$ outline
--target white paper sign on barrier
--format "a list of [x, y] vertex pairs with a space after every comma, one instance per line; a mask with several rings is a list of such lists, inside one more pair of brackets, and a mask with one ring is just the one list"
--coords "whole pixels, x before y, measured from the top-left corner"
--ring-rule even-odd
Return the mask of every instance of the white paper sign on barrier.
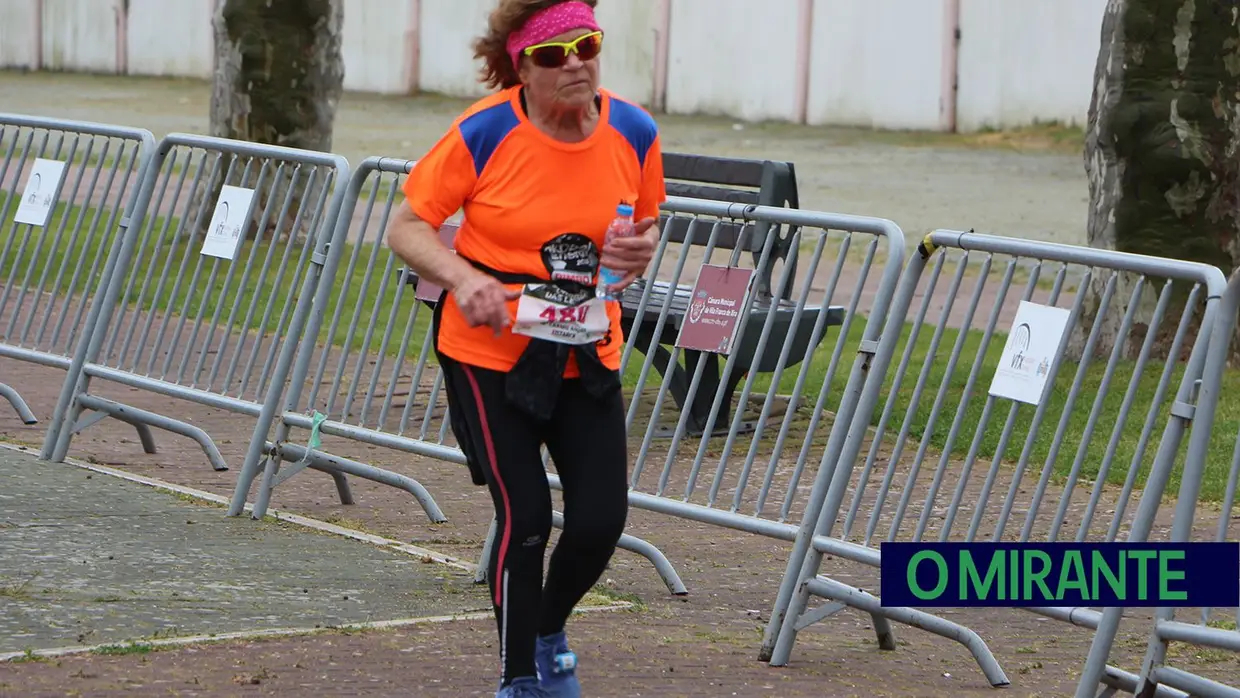
[[33, 164], [14, 218], [15, 223], [44, 227], [49, 223], [58, 198], [60, 189], [66, 170], [66, 162], [38, 158]]
[[214, 212], [204, 239], [201, 254], [229, 260], [234, 260], [249, 223], [254, 194], [254, 189], [225, 185], [221, 189]]
[[1040, 402], [1070, 317], [1070, 310], [1021, 301], [989, 390], [990, 395], [1037, 406]]

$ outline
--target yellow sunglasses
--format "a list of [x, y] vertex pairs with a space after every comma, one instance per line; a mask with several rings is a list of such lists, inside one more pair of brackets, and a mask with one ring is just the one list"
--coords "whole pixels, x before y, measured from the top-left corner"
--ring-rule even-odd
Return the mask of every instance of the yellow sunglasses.
[[598, 56], [601, 50], [603, 35], [602, 31], [595, 31], [581, 36], [569, 42], [548, 42], [528, 47], [523, 51], [524, 55], [530, 56], [534, 64], [543, 68], [558, 68], [564, 66], [570, 53], [576, 53], [582, 61], [588, 61]]

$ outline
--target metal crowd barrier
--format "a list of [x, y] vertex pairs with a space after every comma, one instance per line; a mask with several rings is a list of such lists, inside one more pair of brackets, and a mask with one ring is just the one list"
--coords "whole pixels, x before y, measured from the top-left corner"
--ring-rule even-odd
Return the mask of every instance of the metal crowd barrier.
[[[633, 286], [624, 301], [627, 339], [621, 361], [629, 402], [627, 420], [631, 438], [642, 440], [631, 471], [629, 503], [636, 508], [785, 541], [794, 538], [796, 514], [809, 500], [798, 501], [803, 480], [834, 459], [823, 436], [850, 420], [902, 265], [904, 242], [902, 231], [889, 220], [672, 197], [662, 209], [668, 214], [647, 282]], [[730, 351], [718, 353], [684, 341], [679, 334], [699, 297], [693, 291], [705, 265], [752, 271], [756, 280], [769, 273], [771, 296], [750, 293], [740, 304]], [[768, 263], [779, 236], [791, 239], [789, 261], [776, 269]], [[848, 374], [841, 371], [846, 352], [857, 356]]]
[[[799, 480], [819, 459], [822, 441], [817, 434], [830, 421], [823, 408], [850, 414], [869, 364], [859, 357], [848, 380], [838, 370], [846, 348], [868, 350], [877, 335], [902, 264], [904, 239], [898, 227], [884, 220], [674, 198], [665, 207], [664, 235], [655, 257], [652, 282], [625, 297], [627, 338], [623, 359], [630, 425], [643, 441], [634, 466], [630, 502], [634, 507], [786, 540], [792, 540]], [[412, 161], [370, 158], [356, 172], [341, 219], [351, 246], [333, 249], [317, 307], [326, 309], [307, 325], [276, 435], [269, 443], [254, 516], [266, 508], [273, 487], [307, 466], [347, 473], [400, 487], [413, 493], [433, 521], [443, 517], [430, 494], [415, 479], [341, 455], [355, 443], [464, 463], [448, 426], [446, 403], [429, 340], [429, 318], [436, 293], [422, 289], [382, 243], [392, 207], [400, 203], [400, 187]], [[695, 281], [685, 273], [726, 246], [731, 252], [716, 263], [762, 270], [776, 239], [772, 234], [756, 247], [744, 240], [764, 228], [762, 221], [796, 236], [796, 260], [785, 265], [777, 281], [790, 292], [774, 313], [769, 299], [750, 297], [740, 312], [735, 351], [719, 362], [711, 351], [694, 352], [701, 360], [681, 371], [666, 370], [667, 361], [677, 362], [676, 332], [688, 309], [684, 296]], [[717, 424], [695, 435], [688, 428], [689, 412], [667, 395], [674, 380], [683, 380], [681, 403], [703, 397]], [[647, 542], [626, 536], [621, 545], [651, 559], [673, 593], [685, 588], [664, 556]], [[243, 475], [231, 508], [238, 512], [249, 485], [260, 474], [257, 466]], [[783, 349], [789, 326], [803, 337], [800, 354]], [[671, 241], [672, 219], [688, 224], [687, 243]], [[841, 341], [820, 346], [829, 325], [842, 323]], [[799, 454], [796, 472], [781, 467], [780, 455]], [[725, 398], [739, 387], [739, 408], [724, 412]], [[873, 299], [868, 325], [857, 310], [862, 299]], [[850, 300], [847, 310], [830, 306], [837, 292]], [[707, 370], [714, 371], [709, 394], [700, 388]], [[733, 454], [739, 438], [746, 438], [745, 453]], [[551, 487], [560, 489], [559, 478], [548, 472]], [[824, 372], [810, 382], [811, 368]], [[310, 435], [291, 439], [293, 429]], [[828, 367], [814, 358], [830, 356]], [[294, 463], [281, 472], [281, 460]], [[674, 467], [687, 457], [695, 462]]]
[[[1234, 274], [1219, 304], [1216, 321], [1208, 339], [1208, 354], [1201, 378], [1169, 540], [1177, 542], [1191, 542], [1200, 492], [1216, 418], [1222, 383], [1230, 356], [1230, 350], [1240, 310], [1240, 275]], [[1188, 669], [1172, 666], [1168, 658], [1169, 645], [1174, 642], [1204, 650], [1219, 650], [1240, 653], [1239, 609], [1231, 609], [1232, 619], [1210, 613], [1214, 609], [1203, 609], [1197, 622], [1176, 619], [1176, 608], [1157, 609], [1135, 693], [1143, 697], [1168, 693], [1168, 688], [1189, 692], [1195, 696], [1240, 696], [1240, 689]], [[1076, 693], [1077, 698], [1094, 697], [1114, 638], [1099, 632], [1093, 644]], [[1240, 439], [1237, 435], [1216, 538], [1218, 542], [1226, 541], [1235, 499], [1237, 477], [1240, 473]], [[1109, 627], [1116, 626], [1124, 614], [1122, 608], [1107, 608], [1103, 615], [1103, 623]]]
[[[104, 414], [180, 434], [199, 442], [215, 470], [228, 469], [210, 435], [201, 427], [174, 417], [178, 399], [253, 419], [257, 445], [267, 433], [284, 389], [293, 353], [309, 315], [349, 172], [347, 161], [337, 155], [184, 134], [170, 134], [161, 141], [138, 196], [132, 222], [114, 255], [115, 272], [91, 311], [89, 341], [79, 342], [57, 411], [65, 419], [48, 430], [43, 456], [58, 461], [64, 459], [73, 436], [96, 421], [82, 413]], [[135, 389], [149, 398], [165, 398], [157, 409], [144, 409], [102, 397], [91, 389], [94, 378]]]
[[[336, 227], [335, 243], [329, 252], [314, 314], [306, 325], [292, 370], [291, 387], [280, 409], [274, 442], [263, 442], [263, 461], [246, 462], [229, 511], [239, 515], [255, 478], [263, 474], [251, 516], [261, 518], [267, 510], [274, 488], [308, 467], [328, 472], [336, 478], [343, 502], [353, 502], [344, 476], [352, 475], [409, 491], [420, 503], [432, 523], [447, 519], [425, 487], [416, 479], [330, 452], [320, 446], [321, 436], [341, 437], [398, 449], [408, 442], [423, 444], [404, 435], [417, 390], [400, 396], [405, 358], [414, 352], [421, 356], [415, 381], [425, 368], [429, 345], [423, 341], [430, 313], [416, 302], [402, 275], [394, 275], [396, 259], [385, 247], [384, 240], [393, 206], [399, 203], [401, 178], [412, 165], [403, 160], [369, 158], [357, 168], [350, 179]], [[311, 431], [310, 441], [304, 445], [289, 440], [293, 427]], [[453, 458], [460, 454], [441, 448], [426, 455]], [[392, 410], [398, 397], [406, 400], [399, 413]], [[392, 342], [395, 330], [403, 332], [399, 346]], [[389, 361], [393, 369], [390, 375], [384, 370]], [[289, 461], [291, 466], [281, 469], [281, 461]], [[368, 367], [371, 374], [364, 380], [362, 374]], [[342, 394], [347, 379], [348, 397]], [[400, 416], [399, 427], [392, 421]]]
[[[0, 113], [0, 246], [0, 357], [68, 371], [74, 346], [89, 329], [86, 313], [97, 291], [111, 273], [110, 254], [129, 225], [140, 182], [155, 151], [155, 139], [148, 130], [102, 124]], [[5, 398], [27, 425], [39, 422], [16, 386], [0, 383], [0, 398]], [[154, 440], [144, 424], [136, 424], [145, 452], [155, 452]]]
[[[1121, 253], [948, 231], [929, 234], [904, 272], [860, 408], [854, 413], [825, 499], [805, 512], [762, 652], [772, 665], [786, 665], [799, 631], [848, 607], [874, 615], [881, 648], [896, 649], [889, 620], [907, 624], [965, 644], [992, 685], [1007, 685], [1008, 679], [983, 640], [967, 627], [913, 608], [883, 608], [877, 596], [829, 577], [821, 568], [824, 554], [877, 569], [880, 541], [1049, 541], [1146, 540], [1193, 410], [1194, 388], [1207, 358], [1205, 340], [1215, 323], [1225, 279], [1215, 267]], [[989, 393], [989, 384], [1005, 342], [995, 334], [1010, 327], [1019, 305], [1011, 286], [1025, 286], [1020, 299], [1068, 310], [1067, 329], [1055, 355], [1037, 370], [1048, 372], [1047, 387], [1037, 407]], [[1119, 621], [1091, 608], [1034, 608], [1035, 613], [1097, 631], [1098, 642], [1113, 640]], [[1134, 690], [1137, 676], [1099, 665], [1094, 673], [1111, 686]], [[1202, 326], [1176, 391], [1169, 389], [1194, 322]], [[1172, 340], [1162, 369], [1143, 374], [1169, 336]], [[1137, 505], [1130, 503], [1137, 475], [1148, 463], [1149, 475]], [[1123, 433], [1141, 423], [1140, 441], [1120, 449]], [[1165, 410], [1171, 411], [1156, 449], [1150, 440]], [[1119, 495], [1102, 485], [1112, 472], [1125, 483]], [[927, 344], [923, 327], [933, 304], [938, 315]], [[1174, 298], [1186, 304], [1178, 321], [1166, 316]], [[872, 433], [879, 392], [886, 390], [886, 401]], [[888, 375], [897, 344], [905, 346], [898, 367]], [[1091, 489], [1082, 479], [1095, 463], [1099, 472]], [[894, 443], [888, 437], [898, 411], [903, 414]], [[832, 602], [809, 611], [811, 595]], [[923, 295], [914, 315], [907, 314], [919, 292]], [[1109, 327], [1120, 341], [1107, 344]], [[1114, 425], [1099, 419], [1114, 413]], [[1146, 324], [1143, 341], [1135, 330]], [[1064, 482], [1051, 482], [1058, 471]]]

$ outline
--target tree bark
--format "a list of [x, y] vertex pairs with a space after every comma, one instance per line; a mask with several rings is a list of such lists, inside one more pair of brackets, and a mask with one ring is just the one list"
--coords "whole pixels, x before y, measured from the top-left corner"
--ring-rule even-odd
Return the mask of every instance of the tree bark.
[[[1110, 0], [1104, 17], [1084, 152], [1090, 195], [1088, 241], [1091, 246], [1213, 264], [1228, 273], [1240, 263], [1240, 211], [1238, 205], [1240, 174], [1240, 0]], [[1126, 341], [1129, 356], [1140, 347], [1161, 282], [1152, 278], [1131, 336], [1117, 337], [1133, 279], [1126, 279], [1104, 319], [1098, 351], [1109, 352], [1115, 341]], [[1180, 291], [1159, 329], [1155, 346], [1165, 355], [1178, 323], [1188, 286], [1179, 283]], [[1104, 276], [1098, 275], [1086, 306], [1086, 319], [1093, 321]], [[1092, 322], [1083, 322], [1073, 347], [1078, 351]]]
[[[210, 109], [210, 132], [211, 136], [325, 152], [332, 149], [334, 120], [343, 90], [344, 69], [342, 51], [343, 0], [218, 0], [213, 22], [216, 65]], [[256, 220], [272, 195], [276, 197], [268, 227], [273, 225], [292, 181], [293, 169], [288, 167], [278, 182], [273, 168], [263, 186], [257, 188], [253, 214]], [[308, 175], [303, 172], [297, 179], [288, 221], [292, 221], [307, 187]], [[222, 182], [225, 167], [210, 188], [213, 200], [222, 183], [238, 185], [237, 181]], [[312, 217], [307, 214], [301, 218], [303, 230], [288, 233], [304, 235]], [[259, 168], [254, 167], [248, 186], [252, 187]], [[243, 167], [237, 167], [233, 180], [239, 177]], [[316, 190], [325, 184], [320, 175]], [[251, 226], [251, 235], [261, 233]]]

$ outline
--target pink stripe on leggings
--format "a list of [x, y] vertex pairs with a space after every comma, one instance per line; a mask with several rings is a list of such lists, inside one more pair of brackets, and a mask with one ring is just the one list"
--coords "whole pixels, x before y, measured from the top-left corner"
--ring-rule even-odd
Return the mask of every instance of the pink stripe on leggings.
[[[498, 469], [494, 444], [487, 420], [486, 407], [483, 401], [480, 389], [472, 371], [466, 364], [460, 364], [468, 379], [476, 402], [476, 406], [488, 458], [493, 475], [498, 485], [504, 510], [504, 527], [499, 547], [497, 571], [501, 580], [506, 555], [511, 535], [511, 507], [507, 491]], [[505, 585], [499, 583], [495, 584], [495, 605], [503, 606], [503, 589]]]

